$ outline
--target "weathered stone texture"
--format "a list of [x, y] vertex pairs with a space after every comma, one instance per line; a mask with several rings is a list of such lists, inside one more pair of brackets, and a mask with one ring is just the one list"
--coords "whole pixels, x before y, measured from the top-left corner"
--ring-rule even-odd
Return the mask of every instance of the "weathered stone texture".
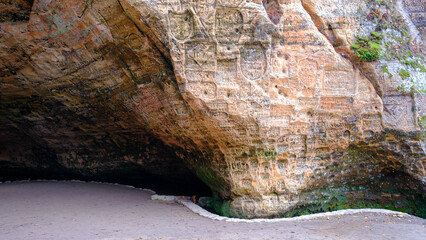
[[[151, 133], [147, 125], [150, 119], [160, 120], [161, 116], [151, 115], [145, 118], [142, 111], [147, 114], [152, 110], [163, 116], [171, 114], [176, 115], [177, 108], [185, 109], [185, 103], [180, 99], [170, 63], [157, 48], [154, 42], [128, 18], [117, 1], [93, 1], [36, 1], [29, 21], [17, 23], [4, 22], [0, 26], [1, 62], [0, 66], [1, 82], [0, 86], [2, 161], [13, 165], [37, 168], [62, 168], [73, 169], [80, 173], [91, 174], [128, 166], [136, 166], [155, 174], [185, 177], [189, 172], [178, 152], [167, 146]], [[175, 126], [173, 117], [161, 123], [170, 126]], [[148, 99], [150, 106], [142, 109], [144, 99]], [[184, 153], [191, 152], [189, 142]], [[167, 131], [165, 126], [161, 131]]]
[[426, 34], [426, 4], [424, 0], [403, 0], [403, 5], [406, 10], [408, 13], [413, 23], [417, 28], [422, 36], [422, 38], [424, 38]]
[[0, 3], [0, 22], [9, 22], [9, 21], [13, 22], [28, 21], [31, 11], [32, 5], [34, 1], [35, 0], [1, 0]]
[[[124, 162], [138, 164], [148, 171], [166, 175], [185, 175], [185, 164], [215, 192], [231, 202], [231, 215], [246, 217], [278, 215], [295, 209], [316, 200], [324, 201], [318, 194], [334, 189], [368, 185], [373, 181], [384, 182], [384, 172], [401, 173], [414, 182], [409, 187], [424, 190], [425, 141], [415, 138], [421, 131], [416, 119], [423, 110], [423, 95], [417, 96], [383, 93], [382, 84], [372, 75], [365, 76], [365, 69], [347, 59], [343, 50], [352, 41], [357, 24], [356, 10], [364, 1], [228, 0], [108, 0], [36, 1], [29, 23], [4, 23], [0, 25], [1, 77], [0, 93], [2, 110], [1, 121], [4, 146], [19, 146], [19, 136], [24, 135], [49, 151], [57, 163], [64, 167], [82, 169], [108, 168]], [[348, 201], [359, 201], [367, 196], [354, 194]], [[9, 153], [3, 160], [9, 162], [19, 161]], [[411, 133], [404, 137], [384, 129]], [[373, 199], [381, 199], [380, 188], [366, 188], [379, 193]], [[16, 136], [16, 143], [5, 138], [11, 135]], [[20, 157], [23, 163], [29, 162], [28, 157]], [[182, 171], [173, 173], [175, 168]]]

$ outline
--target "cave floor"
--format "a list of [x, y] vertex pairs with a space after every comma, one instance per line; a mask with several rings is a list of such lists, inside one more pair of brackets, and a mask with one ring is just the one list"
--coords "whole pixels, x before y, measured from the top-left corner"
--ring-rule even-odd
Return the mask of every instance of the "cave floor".
[[185, 207], [173, 202], [151, 201], [152, 192], [117, 185], [96, 183], [40, 181], [34, 182], [20, 182], [0, 184], [0, 239], [4, 240], [33, 239], [77, 239], [81, 240], [100, 239], [118, 239], [122, 240], [133, 239], [422, 239], [426, 239], [426, 220], [421, 218], [370, 213], [347, 215], [311, 220], [300, 220], [287, 222], [269, 223], [239, 223], [216, 221], [199, 216]]

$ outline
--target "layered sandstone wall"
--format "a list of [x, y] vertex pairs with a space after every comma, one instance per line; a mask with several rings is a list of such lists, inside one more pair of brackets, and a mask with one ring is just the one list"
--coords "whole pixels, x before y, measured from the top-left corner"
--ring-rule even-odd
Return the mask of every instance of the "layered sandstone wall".
[[[355, 36], [366, 31], [363, 13], [372, 6], [364, 1], [310, 0], [116, 0], [100, 1], [92, 0], [56, 1], [40, 0], [35, 2], [28, 21], [5, 20], [0, 26], [1, 69], [2, 140], [6, 146], [3, 162], [18, 164], [41, 165], [33, 146], [40, 146], [49, 152], [52, 162], [61, 166], [90, 172], [99, 169], [111, 169], [124, 163], [136, 164], [148, 171], [168, 176], [182, 176], [189, 168], [226, 202], [218, 211], [231, 216], [254, 217], [286, 214], [313, 206], [324, 205], [323, 210], [333, 210], [343, 202], [354, 203], [365, 200], [380, 206], [410, 203], [410, 212], [420, 208], [417, 200], [424, 195], [426, 148], [420, 120], [425, 113], [424, 92], [403, 92], [398, 89], [399, 78], [393, 78], [379, 71], [386, 62], [364, 63], [350, 52]], [[19, 147], [23, 135], [28, 139], [28, 156], [17, 157], [10, 150]], [[417, 54], [422, 55], [421, 43], [417, 43]], [[421, 86], [417, 77], [411, 86]], [[421, 76], [421, 72], [413, 69], [414, 76]]]
[[[72, 169], [84, 175], [88, 175], [118, 168], [137, 167], [158, 175], [183, 177], [190, 173], [182, 157], [178, 155], [180, 151], [191, 154], [191, 143], [185, 144], [187, 150], [175, 150], [154, 136], [147, 127], [147, 119], [139, 112], [143, 111], [148, 113], [150, 109], [145, 107], [144, 99], [148, 99], [149, 105], [158, 114], [149, 116], [169, 126], [175, 125], [174, 118], [168, 118], [168, 123], [161, 120], [161, 116], [176, 115], [175, 111], [185, 104], [180, 97], [170, 62], [157, 48], [154, 42], [135, 25], [126, 15], [117, 1], [35, 1], [28, 18], [19, 21], [5, 19], [0, 26], [1, 37], [0, 42], [0, 72], [1, 76], [0, 91], [2, 171], [11, 165], [15, 169], [21, 166], [36, 168]], [[21, 7], [21, 2], [1, 1], [3, 5]]]

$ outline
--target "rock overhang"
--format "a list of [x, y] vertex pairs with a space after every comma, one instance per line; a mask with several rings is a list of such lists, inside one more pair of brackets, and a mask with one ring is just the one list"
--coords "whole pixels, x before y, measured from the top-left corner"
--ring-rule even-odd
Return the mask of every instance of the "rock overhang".
[[[415, 181], [424, 178], [424, 143], [416, 118], [423, 108], [421, 93], [418, 97], [396, 93], [381, 98], [365, 74], [337, 52], [311, 15], [314, 10], [318, 18], [333, 15], [315, 8], [333, 1], [318, 2], [307, 11], [308, 1], [208, 1], [147, 1], [122, 0], [118, 1], [72, 1], [64, 5], [54, 0], [47, 6], [40, 0], [33, 10], [42, 9], [28, 22], [28, 33], [19, 33], [10, 26], [5, 26], [10, 38], [2, 44], [10, 49], [13, 38], [22, 41], [30, 39], [36, 44], [47, 40], [50, 44], [29, 53], [31, 57], [16, 60], [15, 73], [8, 76], [9, 85], [16, 86], [20, 79], [27, 86], [36, 84], [36, 93], [46, 107], [46, 101], [60, 102], [53, 117], [48, 109], [9, 115], [7, 125], [16, 125], [42, 145], [54, 149], [55, 161], [70, 168], [91, 169], [97, 166], [115, 166], [99, 160], [107, 155], [101, 151], [107, 140], [113, 148], [113, 162], [136, 162], [152, 172], [174, 164], [175, 159], [187, 166], [222, 198], [230, 200], [225, 214], [246, 217], [278, 215], [331, 199], [338, 205], [344, 198], [354, 202], [367, 198], [369, 190], [358, 189], [366, 184], [372, 193], [385, 190], [374, 187], [394, 176], [401, 180], [411, 176], [414, 184], [401, 187], [401, 191], [410, 189], [422, 193], [423, 185]], [[334, 34], [342, 39], [349, 39], [352, 18], [348, 18], [348, 25], [340, 28], [333, 23]], [[53, 126], [64, 126], [78, 119], [71, 129], [76, 131], [71, 133]], [[154, 160], [164, 151], [171, 151], [176, 156]], [[149, 137], [162, 142], [158, 150], [149, 143]], [[2, 89], [3, 95], [10, 99], [15, 92]], [[44, 26], [45, 32], [34, 37], [34, 32]], [[64, 136], [73, 139], [71, 144], [63, 142]], [[80, 143], [81, 139], [89, 139], [92, 145]], [[71, 150], [72, 154], [59, 151], [60, 147]], [[387, 198], [378, 193], [374, 200]], [[38, 116], [54, 119], [54, 124]], [[408, 131], [414, 131], [414, 136], [403, 135]], [[28, 52], [24, 44], [18, 51]], [[18, 52], [7, 56], [26, 56]], [[420, 106], [418, 111], [411, 111], [412, 106]], [[283, 13], [279, 19], [270, 14]], [[268, 11], [268, 6], [279, 11]], [[385, 128], [398, 129], [392, 132]], [[26, 97], [23, 104], [30, 102]]]

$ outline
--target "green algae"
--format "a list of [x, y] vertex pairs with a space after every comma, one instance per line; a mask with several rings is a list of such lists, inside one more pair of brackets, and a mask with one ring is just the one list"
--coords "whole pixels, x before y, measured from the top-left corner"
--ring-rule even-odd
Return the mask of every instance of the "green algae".
[[237, 217], [244, 218], [244, 216], [231, 206], [231, 201], [221, 199], [220, 197], [216, 196], [213, 197], [205, 198], [200, 199], [199, 205], [209, 211], [215, 214], [226, 217]]
[[[349, 189], [344, 187], [340, 188], [325, 188], [311, 192], [304, 193], [301, 195], [310, 196], [311, 200], [297, 205], [291, 209], [281, 214], [280, 217], [293, 217], [311, 214], [326, 212], [349, 209], [363, 209], [367, 208], [372, 209], [387, 209], [411, 214], [419, 217], [426, 218], [426, 203], [424, 200], [424, 194], [419, 192], [406, 190], [388, 189], [381, 193], [372, 191], [368, 186], [367, 190], [362, 190], [364, 186], [355, 186]], [[361, 196], [357, 198], [353, 198], [353, 196]]]

